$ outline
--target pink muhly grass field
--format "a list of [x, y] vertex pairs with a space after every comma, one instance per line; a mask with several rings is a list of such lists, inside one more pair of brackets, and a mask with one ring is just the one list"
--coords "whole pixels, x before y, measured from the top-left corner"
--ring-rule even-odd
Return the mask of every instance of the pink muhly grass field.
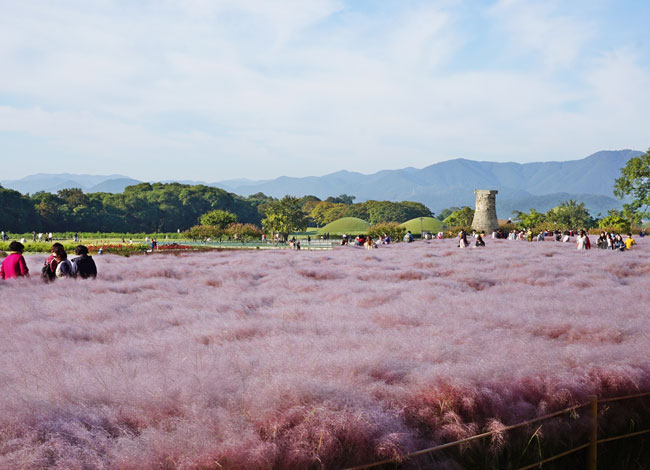
[[3, 305], [0, 314], [0, 468], [112, 469], [189, 468], [283, 469], [343, 467], [393, 457], [548, 413], [586, 400], [588, 395], [611, 396], [650, 389], [650, 288], [650, 240], [639, 238], [632, 252], [576, 251], [574, 244], [514, 242], [488, 239], [484, 249], [458, 249], [453, 240], [401, 244], [369, 251], [346, 246], [329, 252], [219, 252], [131, 257], [95, 256], [100, 276], [96, 281], [61, 280], [45, 285], [37, 278], [43, 256], [27, 257], [33, 278], [0, 282]]

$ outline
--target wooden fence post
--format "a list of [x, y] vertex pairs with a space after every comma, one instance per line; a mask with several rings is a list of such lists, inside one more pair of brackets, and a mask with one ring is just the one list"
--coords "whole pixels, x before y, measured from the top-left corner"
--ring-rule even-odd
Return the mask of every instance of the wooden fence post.
[[597, 470], [597, 451], [598, 429], [598, 401], [596, 395], [589, 396], [590, 401], [590, 405], [589, 407], [592, 420], [592, 426], [589, 435], [589, 446], [587, 449], [587, 470]]

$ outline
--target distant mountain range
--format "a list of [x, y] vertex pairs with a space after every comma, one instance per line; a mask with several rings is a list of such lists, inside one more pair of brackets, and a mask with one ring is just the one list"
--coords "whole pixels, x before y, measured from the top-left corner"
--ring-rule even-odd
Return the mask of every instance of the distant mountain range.
[[61, 189], [76, 188], [81, 188], [85, 193], [98, 192], [103, 192], [118, 193], [123, 191], [126, 186], [132, 185], [140, 183], [140, 181], [121, 175], [100, 175], [72, 174], [65, 173], [61, 174], [38, 174], [30, 175], [21, 179], [13, 180], [0, 181], [0, 183], [3, 187], [16, 190], [24, 194], [33, 194], [40, 191], [55, 193]]
[[[357, 203], [368, 199], [401, 201], [406, 200], [422, 202], [436, 213], [447, 207], [474, 204], [473, 189], [498, 189], [497, 208], [499, 217], [508, 218], [514, 210], [528, 211], [531, 207], [543, 212], [570, 198], [583, 201], [594, 214], [622, 206], [620, 201], [612, 197], [613, 183], [628, 160], [643, 153], [635, 150], [613, 151], [601, 151], [582, 159], [562, 162], [510, 163], [483, 162], [464, 159], [456, 159], [434, 164], [421, 169], [411, 167], [397, 170], [385, 170], [369, 175], [354, 172], [342, 171], [319, 177], [280, 177], [272, 180], [256, 181], [241, 179], [209, 183], [198, 181], [181, 181], [186, 184], [203, 184], [219, 187], [231, 192], [246, 196], [259, 192], [276, 197], [287, 195], [302, 196], [310, 194], [322, 198], [344, 194], [355, 195]], [[54, 175], [38, 174], [16, 180], [0, 182], [5, 187], [28, 193], [40, 191], [55, 192], [62, 188], [78, 187], [87, 192], [122, 192], [126, 186], [141, 182], [122, 175], [86, 175], [58, 174]]]

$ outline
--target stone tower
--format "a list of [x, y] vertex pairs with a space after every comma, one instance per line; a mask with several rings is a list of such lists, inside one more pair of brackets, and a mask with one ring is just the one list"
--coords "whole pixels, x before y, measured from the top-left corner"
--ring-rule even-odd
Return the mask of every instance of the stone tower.
[[476, 205], [475, 212], [472, 224], [472, 228], [478, 232], [484, 231], [486, 234], [490, 234], [494, 230], [498, 228], [498, 221], [496, 211], [496, 198], [497, 190], [475, 190], [476, 200]]

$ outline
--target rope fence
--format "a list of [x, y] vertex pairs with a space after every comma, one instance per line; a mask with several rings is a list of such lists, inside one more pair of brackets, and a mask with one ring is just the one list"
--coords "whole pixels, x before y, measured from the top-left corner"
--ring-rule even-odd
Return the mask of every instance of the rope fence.
[[597, 445], [609, 442], [649, 434], [650, 429], [633, 432], [626, 434], [598, 440], [598, 404], [608, 403], [650, 396], [650, 392], [647, 392], [616, 397], [599, 399], [595, 396], [590, 396], [590, 401], [572, 406], [546, 415], [511, 425], [495, 430], [482, 433], [466, 438], [413, 452], [408, 454], [402, 458], [394, 458], [346, 468], [345, 470], [361, 470], [370, 469], [392, 463], [401, 463], [422, 455], [435, 453], [447, 449], [453, 448], [481, 439], [520, 428], [584, 408], [589, 408], [588, 413], [591, 419], [591, 425], [589, 431], [589, 441], [571, 449], [517, 469], [518, 470], [528, 470], [540, 467], [544, 464], [577, 452], [587, 448], [586, 470], [597, 470]]

